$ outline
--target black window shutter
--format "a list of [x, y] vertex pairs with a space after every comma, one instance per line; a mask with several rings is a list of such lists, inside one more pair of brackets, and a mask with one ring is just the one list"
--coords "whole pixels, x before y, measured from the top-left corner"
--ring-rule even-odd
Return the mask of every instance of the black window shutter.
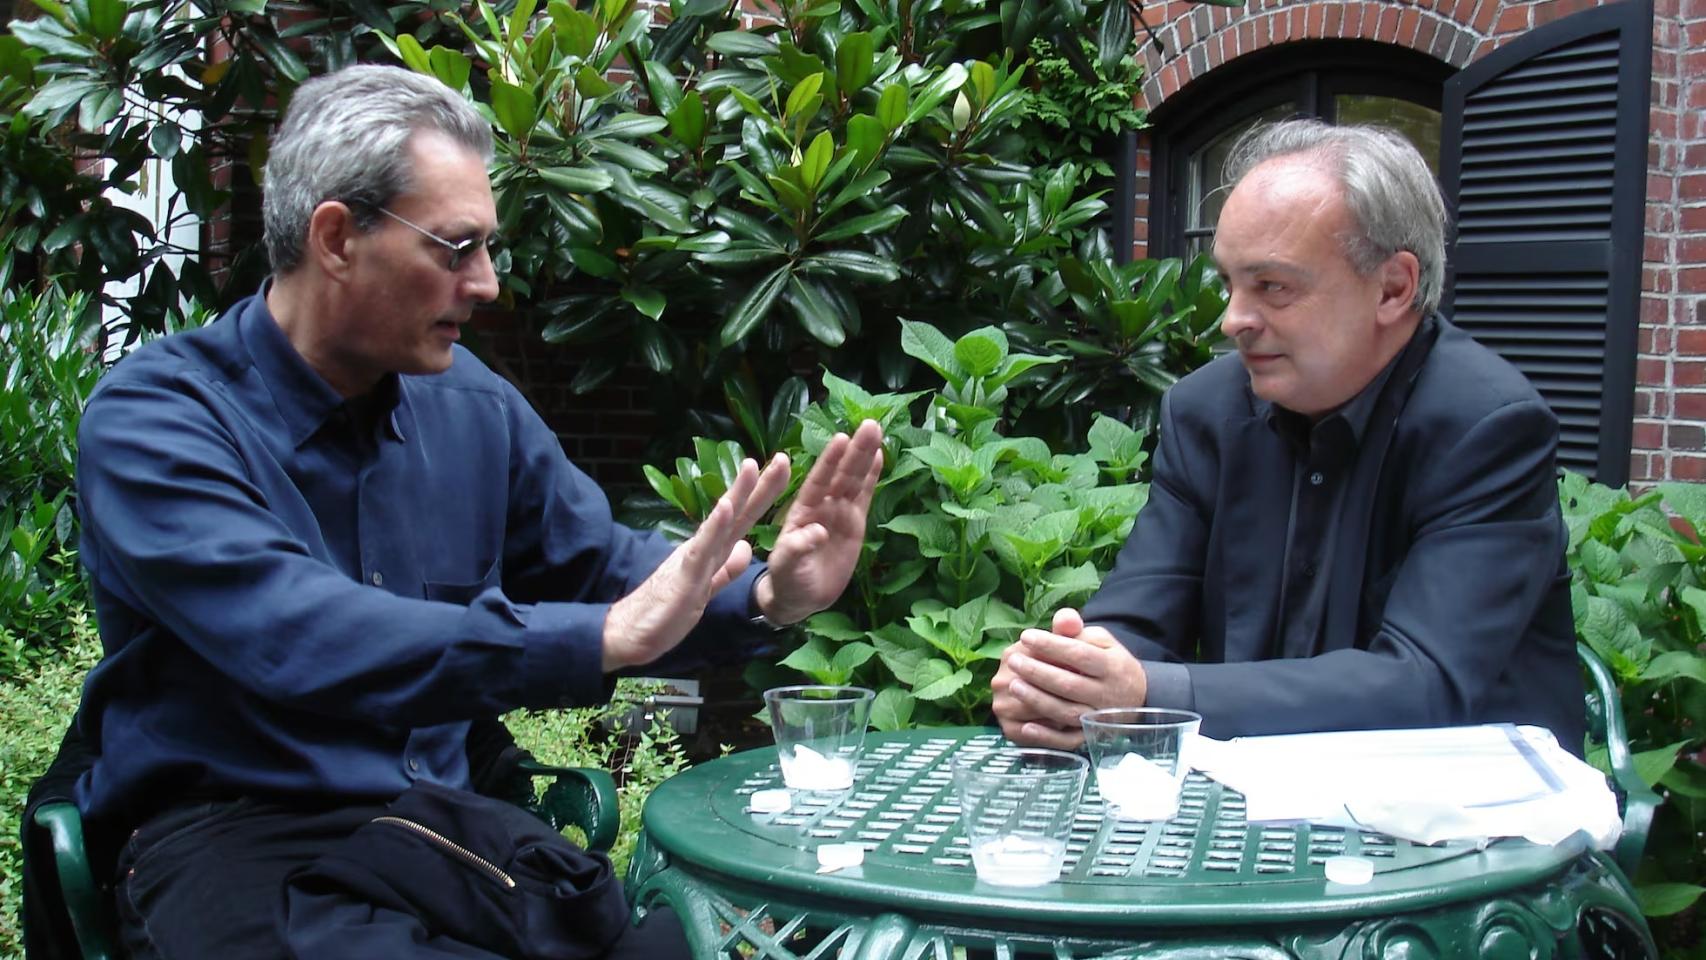
[[1449, 248], [1444, 313], [1522, 370], [1551, 405], [1561, 423], [1559, 464], [1613, 485], [1627, 483], [1644, 230], [1652, 18], [1651, 0], [1628, 0], [1573, 15], [1530, 32], [1472, 64], [1445, 84], [1442, 122], [1442, 184], [1456, 223], [1455, 243]]

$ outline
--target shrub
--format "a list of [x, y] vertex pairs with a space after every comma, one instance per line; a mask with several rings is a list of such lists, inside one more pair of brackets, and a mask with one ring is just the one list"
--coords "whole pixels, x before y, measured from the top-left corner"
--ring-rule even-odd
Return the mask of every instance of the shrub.
[[1644, 910], [1653, 917], [1676, 916], [1671, 929], [1680, 932], [1697, 915], [1706, 856], [1701, 830], [1706, 821], [1706, 769], [1701, 750], [1706, 744], [1706, 548], [1706, 485], [1667, 483], [1637, 498], [1566, 472], [1559, 490], [1569, 535], [1569, 559], [1573, 574], [1572, 597], [1578, 636], [1608, 662], [1617, 679], [1637, 770], [1663, 797], [1636, 881]]
[[[1012, 387], [1030, 371], [1059, 362], [1063, 358], [1012, 352], [999, 328], [982, 328], [952, 341], [928, 325], [905, 322], [901, 348], [939, 375], [944, 384], [935, 392], [873, 394], [828, 372], [822, 378], [829, 398], [806, 409], [783, 448], [790, 454], [797, 484], [833, 435], [869, 418], [884, 426], [886, 469], [874, 496], [866, 544], [849, 589], [833, 608], [804, 622], [805, 642], [780, 663], [822, 683], [862, 682], [879, 690], [872, 721], [880, 730], [932, 724], [981, 722], [990, 699], [989, 683], [1001, 652], [1022, 628], [1045, 622], [1055, 608], [1088, 597], [1128, 535], [1148, 490], [1136, 478], [1145, 460], [1142, 434], [1108, 417], [1090, 427], [1088, 453], [1056, 453], [1036, 437], [1001, 435], [1001, 423]], [[737, 443], [699, 440], [696, 459], [678, 459], [674, 476], [648, 467], [652, 488], [679, 511], [670, 527], [679, 534], [699, 520], [726, 488], [744, 454]], [[773, 543], [773, 526], [753, 533], [760, 548]]]

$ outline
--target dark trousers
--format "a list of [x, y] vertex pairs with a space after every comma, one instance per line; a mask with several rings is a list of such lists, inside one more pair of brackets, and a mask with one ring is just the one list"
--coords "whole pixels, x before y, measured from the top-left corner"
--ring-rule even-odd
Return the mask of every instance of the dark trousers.
[[[122, 846], [117, 865], [115, 892], [121, 942], [132, 960], [196, 960], [227, 957], [249, 960], [284, 960], [287, 956], [280, 925], [285, 877], [384, 811], [384, 806], [298, 807], [244, 800], [182, 804], [150, 819]], [[689, 956], [677, 916], [666, 910], [653, 912], [640, 927], [632, 928], [606, 955], [607, 960], [675, 959]], [[472, 958], [492, 956], [472, 948], [455, 956]], [[450, 956], [436, 949], [421, 956]]]

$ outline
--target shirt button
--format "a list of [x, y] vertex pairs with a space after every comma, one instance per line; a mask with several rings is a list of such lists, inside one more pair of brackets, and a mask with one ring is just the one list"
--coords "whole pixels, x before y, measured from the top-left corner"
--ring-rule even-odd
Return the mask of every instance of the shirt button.
[[1311, 485], [1319, 486], [1324, 482], [1325, 478], [1323, 473], [1317, 471], [1312, 473], [1309, 478]]
[[407, 766], [411, 772], [418, 772], [419, 768], [419, 764], [418, 760], [414, 758], [410, 758], [407, 762]]
[[1302, 567], [1301, 572], [1305, 578], [1310, 578], [1314, 576], [1317, 570], [1316, 565], [1312, 562], [1305, 562]]
[[377, 570], [371, 574], [371, 583], [377, 587], [383, 585], [383, 575]]

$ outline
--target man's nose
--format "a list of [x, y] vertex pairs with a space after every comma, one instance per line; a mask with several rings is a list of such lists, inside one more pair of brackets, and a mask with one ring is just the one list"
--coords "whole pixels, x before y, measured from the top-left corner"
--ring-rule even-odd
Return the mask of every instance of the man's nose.
[[1234, 290], [1231, 294], [1226, 308], [1220, 320], [1221, 331], [1227, 338], [1236, 340], [1245, 334], [1259, 329], [1261, 323], [1259, 311], [1253, 308], [1247, 297]]
[[489, 250], [482, 248], [474, 260], [467, 264], [467, 273], [463, 285], [463, 296], [478, 302], [490, 302], [496, 299], [499, 293], [499, 284]]

